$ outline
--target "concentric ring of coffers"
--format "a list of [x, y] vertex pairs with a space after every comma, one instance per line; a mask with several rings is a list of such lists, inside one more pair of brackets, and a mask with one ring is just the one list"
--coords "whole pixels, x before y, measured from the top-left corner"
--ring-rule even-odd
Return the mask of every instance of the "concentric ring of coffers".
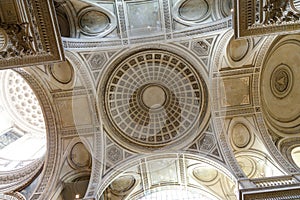
[[134, 151], [144, 152], [182, 147], [197, 137], [198, 137], [207, 119], [208, 96], [205, 82], [198, 71], [186, 60], [176, 54], [165, 50], [153, 49], [148, 49], [135, 52], [125, 57], [125, 59], [110, 66], [104, 74], [100, 87], [99, 99], [101, 116], [104, 121], [104, 125], [105, 129], [111, 137], [121, 145]]

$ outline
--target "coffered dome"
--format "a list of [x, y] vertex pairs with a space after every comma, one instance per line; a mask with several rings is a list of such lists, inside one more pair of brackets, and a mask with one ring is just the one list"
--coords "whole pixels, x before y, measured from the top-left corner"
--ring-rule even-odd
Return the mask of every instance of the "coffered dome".
[[184, 146], [186, 141], [195, 139], [199, 134], [199, 128], [203, 120], [206, 113], [208, 99], [206, 85], [200, 75], [191, 64], [179, 56], [170, 52], [159, 50], [146, 50], [130, 56], [120, 63], [115, 66], [111, 66], [110, 71], [106, 73], [104, 83], [105, 87], [101, 92], [102, 114], [105, 121], [105, 127], [111, 136], [116, 140], [129, 148], [133, 146], [137, 147], [141, 150], [145, 151], [177, 145]]

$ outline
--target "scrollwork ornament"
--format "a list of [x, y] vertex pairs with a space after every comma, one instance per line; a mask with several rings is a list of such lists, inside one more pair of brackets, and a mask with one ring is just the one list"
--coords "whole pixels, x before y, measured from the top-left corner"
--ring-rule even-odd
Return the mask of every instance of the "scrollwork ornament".
[[289, 0], [269, 0], [263, 8], [263, 10], [265, 14], [265, 19], [263, 23], [266, 24], [276, 24], [284, 22], [294, 22], [299, 20], [300, 16], [300, 15], [290, 10], [288, 10]]
[[7, 43], [6, 48], [1, 51], [0, 52], [0, 58], [4, 58], [9, 59], [9, 58], [27, 56], [36, 54], [36, 52], [33, 45], [33, 38], [29, 33], [29, 23], [23, 22], [25, 23], [18, 24], [14, 24], [0, 23], [0, 29], [4, 30], [7, 36]]

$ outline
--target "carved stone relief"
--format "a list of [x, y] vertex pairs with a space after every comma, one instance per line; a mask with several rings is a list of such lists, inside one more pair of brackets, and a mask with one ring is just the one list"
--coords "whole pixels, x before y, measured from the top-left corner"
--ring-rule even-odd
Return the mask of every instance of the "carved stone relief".
[[288, 95], [292, 88], [293, 84], [293, 75], [291, 70], [288, 65], [281, 64], [275, 68], [271, 75], [271, 88], [273, 95], [279, 98], [283, 98]]
[[83, 8], [78, 14], [78, 22], [82, 32], [83, 33], [89, 36], [96, 36], [101, 37], [106, 35], [113, 31], [116, 27], [116, 18], [114, 14], [107, 10], [103, 8], [99, 7], [89, 7], [87, 8]]
[[234, 25], [236, 30], [235, 35], [237, 37], [249, 36], [253, 35], [274, 34], [283, 34], [288, 31], [293, 32], [298, 32], [300, 24], [299, 17], [299, 11], [296, 7], [298, 2], [297, 1], [295, 5], [293, 0], [267, 0], [269, 1], [259, 0], [255, 1], [251, 0], [243, 1], [245, 0], [240, 0], [236, 1], [234, 7], [235, 15], [235, 23]]
[[180, 0], [175, 3], [173, 7], [172, 12], [173, 15], [175, 20], [185, 25], [194, 25], [198, 23], [202, 22], [209, 18], [211, 13], [210, 9], [211, 11], [210, 5], [211, 7], [210, 1], [204, 0]]
[[12, 57], [21, 57], [25, 56], [34, 55], [36, 54], [36, 52], [33, 45], [33, 37], [29, 35], [29, 25], [28, 23], [16, 24], [12, 24], [0, 23], [0, 28], [2, 33], [5, 32], [2, 36], [4, 42], [2, 42], [2, 50], [0, 53], [0, 58], [4, 59], [8, 59]]
[[117, 145], [113, 145], [113, 146], [108, 147], [106, 153], [106, 159], [113, 164], [117, 163], [123, 160], [123, 150], [119, 147]]
[[69, 158], [69, 162], [72, 167], [76, 169], [81, 168], [90, 167], [91, 165], [91, 159], [92, 159], [90, 154], [82, 142], [77, 142], [79, 143], [74, 144], [72, 148], [71, 149], [70, 154], [68, 158]]
[[241, 106], [250, 105], [251, 103], [250, 93], [251, 81], [251, 77], [247, 76], [243, 77], [238, 77], [234, 78], [232, 75], [231, 78], [225, 78], [221, 80], [220, 80], [222, 101], [221, 102], [221, 106], [224, 107], [228, 107]]
[[[0, 1], [1, 10], [9, 9], [1, 13], [0, 20], [1, 39], [0, 46], [1, 49], [0, 54], [0, 63], [2, 68], [14, 67], [18, 66], [31, 65], [42, 63], [60, 61], [64, 59], [61, 41], [58, 32], [57, 23], [54, 16], [54, 12], [53, 3], [49, 1], [24, 1], [26, 0], [18, 1], [14, 0], [10, 2], [6, 1]], [[43, 35], [47, 31], [47, 36]]]
[[126, 174], [120, 177], [119, 177], [110, 184], [109, 188], [110, 188], [112, 193], [118, 196], [129, 194], [127, 193], [134, 187], [137, 181], [133, 175], [126, 175]]
[[232, 130], [231, 134], [231, 138], [233, 142], [234, 145], [239, 148], [244, 148], [250, 143], [251, 139], [251, 134], [246, 126], [240, 123], [236, 123], [238, 124], [235, 124]]
[[267, 1], [265, 5], [263, 7], [263, 11], [265, 15], [264, 20], [261, 22], [266, 25], [269, 24], [279, 24], [285, 22], [295, 22], [299, 20], [299, 15], [296, 13], [290, 10], [286, 10], [288, 9], [288, 4], [293, 2], [293, 0], [269, 0], [271, 1]]
[[107, 58], [105, 54], [106, 53], [95, 53], [91, 55], [88, 59], [89, 62], [91, 66], [92, 70], [98, 70], [98, 71], [102, 70], [103, 66], [107, 60]]
[[191, 47], [194, 52], [199, 56], [208, 56], [208, 55], [210, 51], [211, 46], [207, 41], [203, 40], [198, 40], [200, 41], [196, 41], [192, 42], [192, 47]]

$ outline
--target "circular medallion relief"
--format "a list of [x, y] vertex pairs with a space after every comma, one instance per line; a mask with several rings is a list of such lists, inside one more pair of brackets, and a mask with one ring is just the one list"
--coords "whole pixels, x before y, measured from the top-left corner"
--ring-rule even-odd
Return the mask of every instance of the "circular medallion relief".
[[224, 17], [230, 16], [231, 14], [231, 9], [233, 8], [232, 1], [233, 0], [222, 0], [222, 2], [221, 13], [222, 13]]
[[89, 166], [91, 162], [91, 158], [90, 154], [82, 142], [77, 142], [72, 148], [70, 154], [70, 158], [73, 166], [75, 166], [77, 168], [87, 167]]
[[216, 179], [218, 175], [218, 171], [212, 168], [206, 167], [198, 167], [193, 170], [193, 175], [199, 180], [203, 182], [210, 182]]
[[209, 5], [207, 1], [203, 0], [186, 0], [180, 5], [179, 10], [179, 15], [183, 20], [192, 21], [198, 21], [206, 18], [209, 13]]
[[97, 34], [102, 32], [106, 30], [110, 24], [110, 20], [108, 16], [104, 13], [97, 10], [90, 10], [86, 12], [85, 12], [80, 16], [79, 21], [80, 28], [85, 32], [89, 34]]
[[246, 147], [249, 143], [251, 139], [251, 135], [247, 127], [244, 125], [240, 123], [238, 123], [233, 127], [232, 131], [232, 135], [231, 135], [234, 145], [238, 147], [238, 148], [242, 148]]
[[188, 137], [192, 140], [193, 134], [197, 135], [197, 127], [205, 115], [207, 98], [207, 93], [204, 81], [188, 62], [176, 55], [165, 51], [148, 50], [130, 56], [125, 60], [113, 68], [106, 76], [105, 84], [106, 86], [101, 96], [104, 109], [103, 116], [106, 121], [105, 127], [116, 140], [130, 146], [134, 145], [145, 151], [150, 149], [157, 148], [176, 143], [183, 143], [183, 138]]
[[113, 193], [117, 195], [121, 195], [125, 194], [134, 186], [136, 181], [134, 177], [135, 176], [129, 175], [125, 175], [118, 178], [111, 183], [110, 186], [109, 186]]
[[251, 158], [246, 156], [239, 156], [235, 159], [237, 159], [238, 163], [247, 177], [249, 178], [253, 178], [253, 176], [257, 170], [256, 162]]
[[247, 54], [249, 49], [249, 44], [248, 40], [244, 39], [231, 39], [228, 45], [227, 49], [227, 53], [230, 59], [235, 62], [241, 61]]
[[293, 82], [292, 77], [292, 73], [290, 69], [287, 65], [282, 64], [278, 66], [277, 66], [272, 73], [271, 78], [271, 89], [274, 95], [279, 98], [283, 98], [288, 95], [291, 89], [292, 83]]
[[69, 62], [66, 61], [61, 63], [56, 63], [52, 66], [50, 67], [50, 71], [55, 80], [63, 84], [67, 84], [68, 83], [72, 80], [74, 72], [74, 71], [72, 67]]

